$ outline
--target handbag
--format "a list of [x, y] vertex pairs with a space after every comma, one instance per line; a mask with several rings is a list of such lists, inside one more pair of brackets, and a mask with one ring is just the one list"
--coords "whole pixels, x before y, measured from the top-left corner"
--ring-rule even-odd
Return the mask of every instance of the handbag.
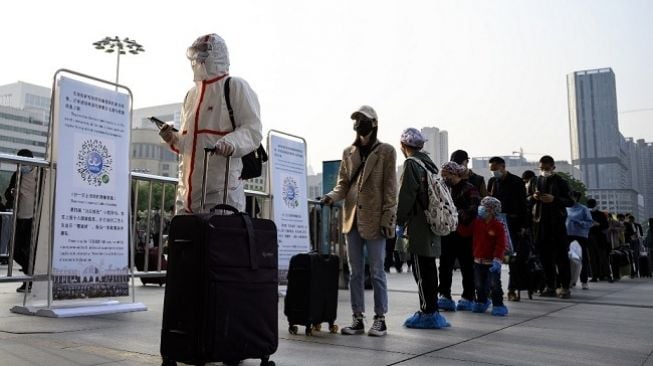
[[[268, 161], [268, 155], [261, 143], [257, 149], [247, 154], [241, 158], [242, 164], [242, 169], [240, 179], [245, 180], [260, 177], [262, 174], [262, 167], [263, 163]], [[234, 130], [236, 129], [234, 114], [230, 99], [230, 83], [231, 77], [228, 77], [225, 82], [224, 89], [225, 100], [228, 110], [231, 123]]]

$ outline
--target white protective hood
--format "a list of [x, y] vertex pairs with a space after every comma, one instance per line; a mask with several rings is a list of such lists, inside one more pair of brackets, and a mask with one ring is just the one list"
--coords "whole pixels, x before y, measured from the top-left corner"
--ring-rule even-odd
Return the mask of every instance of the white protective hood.
[[229, 56], [227, 47], [225, 41], [218, 35], [214, 33], [198, 37], [192, 45], [187, 51], [187, 56], [191, 63], [194, 75], [194, 81], [201, 81], [224, 75], [229, 72]]

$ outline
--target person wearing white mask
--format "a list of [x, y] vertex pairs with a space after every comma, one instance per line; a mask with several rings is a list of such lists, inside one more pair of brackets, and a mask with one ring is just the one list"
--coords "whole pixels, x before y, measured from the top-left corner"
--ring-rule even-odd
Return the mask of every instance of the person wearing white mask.
[[536, 183], [536, 191], [527, 199], [533, 203], [533, 229], [535, 246], [539, 253], [545, 274], [546, 288], [541, 292], [541, 296], [558, 296], [562, 298], [569, 298], [570, 271], [570, 264], [568, 258], [569, 243], [567, 239], [566, 226], [567, 207], [573, 206], [573, 201], [570, 197], [570, 189], [567, 181], [555, 172], [555, 161], [551, 156], [545, 155], [539, 160], [540, 175]]
[[[177, 214], [188, 214], [200, 212], [202, 172], [204, 151], [204, 147], [214, 147], [217, 157], [210, 158], [206, 191], [205, 210], [209, 209], [215, 205], [222, 202], [226, 164], [226, 157], [231, 157], [228, 185], [227, 203], [240, 211], [245, 209], [244, 183], [240, 178], [242, 168], [241, 157], [257, 149], [262, 139], [262, 127], [260, 119], [260, 108], [257, 95], [245, 80], [235, 77], [229, 77], [229, 56], [225, 41], [217, 33], [199, 36], [187, 51], [187, 57], [190, 61], [194, 76], [195, 86], [189, 90], [185, 97], [182, 110], [180, 131], [175, 132], [169, 124], [160, 130], [160, 135], [173, 151], [179, 155], [179, 181], [177, 189], [176, 210]], [[225, 83], [229, 83], [229, 101], [233, 109], [235, 130], [232, 125], [225, 97]]]

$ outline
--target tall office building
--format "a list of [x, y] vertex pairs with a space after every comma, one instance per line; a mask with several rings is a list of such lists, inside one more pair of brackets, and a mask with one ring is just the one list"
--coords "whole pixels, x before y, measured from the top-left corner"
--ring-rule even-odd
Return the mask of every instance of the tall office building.
[[423, 148], [423, 151], [429, 154], [434, 163], [439, 167], [449, 160], [448, 143], [448, 132], [435, 127], [423, 127], [421, 132], [427, 140]]
[[641, 165], [640, 150], [633, 139], [626, 139], [619, 130], [615, 75], [611, 67], [591, 70], [578, 71], [567, 75], [571, 152], [572, 164], [581, 171], [581, 179], [588, 188], [588, 196], [597, 199], [601, 208], [614, 212], [632, 213], [641, 219], [647, 209], [653, 202], [646, 199], [644, 189], [645, 185], [641, 177], [650, 169]]
[[582, 171], [582, 180], [589, 189], [623, 189], [628, 188], [628, 164], [626, 160], [625, 141], [619, 131], [617, 105], [615, 74], [610, 68], [592, 70], [578, 71], [567, 76], [571, 149], [572, 164]]

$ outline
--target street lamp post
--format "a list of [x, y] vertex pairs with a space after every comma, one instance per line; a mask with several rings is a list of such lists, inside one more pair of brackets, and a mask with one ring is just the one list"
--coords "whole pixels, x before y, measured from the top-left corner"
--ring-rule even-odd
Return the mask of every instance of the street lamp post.
[[116, 84], [120, 83], [119, 82], [120, 54], [124, 55], [128, 52], [132, 54], [136, 55], [145, 51], [142, 45], [132, 39], [127, 38], [121, 39], [117, 36], [113, 37], [107, 37], [93, 43], [93, 45], [96, 49], [105, 51], [107, 53], [111, 53], [116, 52], [117, 57], [116, 72]]

